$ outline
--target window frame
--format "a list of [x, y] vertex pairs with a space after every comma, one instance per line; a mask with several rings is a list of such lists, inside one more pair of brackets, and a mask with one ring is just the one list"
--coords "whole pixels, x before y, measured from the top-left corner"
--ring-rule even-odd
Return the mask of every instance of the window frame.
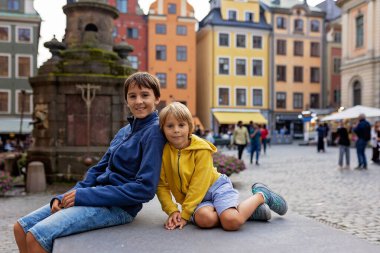
[[[16, 54], [15, 57], [15, 78], [22, 79], [28, 79], [28, 78], [33, 76], [34, 75], [33, 70], [34, 66], [33, 65], [33, 55], [25, 54]], [[19, 75], [19, 58], [22, 57], [26, 57], [30, 58], [30, 76], [24, 77]]]
[[[217, 59], [218, 64], [217, 65], [217, 71], [218, 75], [230, 75], [231, 63], [231, 58], [228, 56], [218, 56]], [[220, 62], [218, 62], [222, 59], [227, 59], [228, 61], [228, 68], [227, 72], [229, 73], [221, 73], [220, 70]]]
[[[139, 39], [139, 29], [135, 27], [127, 27], [127, 38], [130, 39]], [[130, 35], [129, 32], [129, 31], [132, 31], [132, 36], [128, 36]], [[135, 33], [136, 31], [136, 35]], [[134, 36], [135, 35], [137, 36]]]
[[[24, 88], [25, 92], [25, 93], [30, 95], [29, 107], [30, 109], [29, 111], [25, 111], [23, 112], [24, 116], [26, 114], [28, 115], [33, 113], [33, 94], [32, 90], [25, 90]], [[21, 115], [21, 112], [19, 110], [19, 95], [22, 91], [23, 89], [16, 89], [15, 92], [15, 114], [20, 115]]]
[[[165, 45], [156, 45], [155, 50], [155, 60], [160, 61], [166, 61], [167, 59], [167, 46]], [[158, 56], [157, 52], [158, 54], [158, 47], [162, 47], [163, 48], [165, 53], [163, 58], [160, 58], [156, 57]]]
[[[138, 64], [136, 65], [138, 66], [134, 69], [137, 69], [138, 71], [139, 67], [139, 60], [138, 56], [134, 55], [128, 55], [127, 58], [130, 63], [131, 63], [131, 67], [134, 68], [133, 62], [134, 63]], [[129, 59], [133, 57], [135, 57], [136, 61], [132, 61]]]
[[[187, 46], [178, 46], [180, 45], [176, 46], [176, 60], [182, 62], [186, 62], [188, 58], [187, 50]], [[180, 57], [179, 56], [183, 55], [184, 53], [184, 58]], [[181, 49], [183, 50], [184, 48], [184, 51], [181, 51]]]
[[[247, 22], [254, 22], [254, 13], [251, 11], [245, 11], [244, 14], [244, 21]], [[251, 19], [247, 19], [247, 14], [250, 14], [251, 15]]]
[[[310, 67], [310, 83], [320, 83], [321, 79], [321, 72], [319, 67]], [[313, 78], [314, 76], [313, 72], [315, 71], [313, 70], [318, 70], [318, 80], [314, 80]]]
[[[286, 56], [287, 54], [287, 40], [283, 39], [277, 39], [276, 42], [276, 55], [281, 55]], [[284, 44], [283, 49], [284, 47], [284, 51], [283, 53], [279, 51], [279, 48], [283, 48], [278, 46], [280, 45], [278, 44]]]
[[[188, 77], [187, 73], [176, 73], [176, 88], [179, 89], [187, 89], [188, 85]], [[178, 86], [178, 82], [180, 79], [179, 80], [179, 75], [184, 76], [185, 78], [185, 80], [186, 82], [184, 87], [180, 87]]]
[[[286, 109], [287, 105], [287, 93], [285, 92], [276, 92], [276, 109]], [[284, 100], [283, 98], [284, 103], [284, 107], [282, 107], [278, 106], [279, 102], [278, 95], [284, 95]]]
[[[217, 100], [218, 106], [230, 106], [231, 102], [231, 87], [227, 86], [217, 86]], [[226, 89], [228, 91], [227, 98], [228, 99], [227, 104], [220, 104], [220, 99], [219, 101], [220, 95], [220, 89]]]
[[[304, 33], [304, 20], [303, 20], [299, 18], [295, 18], [297, 19], [294, 19], [294, 32], [297, 33]], [[298, 24], [301, 24], [301, 28], [298, 27]]]
[[[234, 72], [235, 76], [247, 76], [247, 71], [248, 63], [247, 58], [241, 57], [237, 57], [234, 59], [235, 73]], [[245, 62], [245, 74], [237, 74], [237, 61], [239, 60], [244, 60]]]
[[[252, 70], [251, 75], [255, 77], [263, 77], [264, 75], [264, 59], [262, 58], [252, 58], [251, 62]], [[256, 61], [260, 61], [261, 63], [261, 74], [259, 75], [254, 74], [254, 62]]]
[[[247, 48], [247, 34], [241, 33], [236, 33], [235, 36], [235, 47], [238, 48]], [[238, 37], [241, 37], [239, 36], [244, 36], [244, 46], [238, 46]]]
[[[218, 46], [221, 47], [230, 47], [231, 43], [231, 33], [221, 32], [219, 32], [218, 35]], [[226, 35], [228, 36], [227, 40], [228, 38], [228, 45], [221, 45], [220, 43], [221, 35]]]
[[[252, 106], [258, 106], [262, 107], [263, 106], [264, 90], [265, 89], [259, 88], [252, 88]], [[255, 93], [256, 89], [257, 91], [261, 91], [261, 104], [256, 104], [255, 101]]]
[[[167, 73], [163, 72], [156, 72], [156, 73], [155, 75], [160, 82], [160, 88], [167, 88]], [[162, 83], [160, 78], [159, 77], [160, 75], [165, 76], [165, 83]]]
[[[181, 36], [186, 36], [187, 34], [187, 26], [185, 25], [177, 25], [176, 28], [176, 35]], [[184, 31], [184, 33], [180, 32], [178, 31], [180, 31], [179, 28], [184, 28], [185, 33]]]
[[[255, 49], [263, 49], [263, 36], [259, 35], [252, 35], [252, 48]], [[257, 40], [257, 38], [261, 39], [259, 40], [260, 42], [260, 47], [255, 47], [255, 37]]]
[[4, 93], [8, 93], [8, 100], [7, 111], [0, 111], [0, 114], [10, 114], [11, 112], [11, 107], [12, 101], [11, 90], [9, 89], [0, 89], [0, 92]]
[[[248, 105], [247, 101], [248, 103], [248, 98], [247, 87], [244, 87], [236, 86], [234, 89], [235, 98], [234, 103], [235, 101], [234, 105], [238, 107], [246, 107]], [[246, 91], [244, 93], [244, 101], [245, 101], [244, 105], [238, 105], [238, 92], [237, 92], [238, 90], [242, 90]]]
[[[119, 12], [123, 14], [128, 13], [128, 0], [116, 0], [116, 7]], [[122, 4], [125, 3], [125, 6]]]
[[[321, 48], [320, 44], [321, 46], [320, 42], [319, 42], [314, 41], [310, 42], [310, 56], [313, 57], [320, 57], [321, 55]], [[316, 51], [314, 47], [314, 46], [317, 45], [318, 47]]]
[[[341, 67], [341, 57], [333, 57], [333, 68], [332, 73], [335, 75], [340, 75], [341, 71], [340, 69]], [[336, 71], [336, 60], [339, 60], [339, 67], [338, 71]]]
[[0, 40], [0, 43], [9, 43], [11, 42], [12, 32], [11, 27], [10, 25], [0, 24], [0, 27], [7, 28], [8, 30], [8, 39], [6, 40]]
[[[160, 23], [156, 23], [155, 26], [155, 34], [164, 35], [168, 34], [167, 33], [167, 25], [165, 24]], [[158, 32], [161, 30], [157, 28], [160, 28], [158, 27], [163, 28], [163, 32]]]
[[[293, 109], [303, 109], [304, 99], [303, 100], [304, 94], [300, 92], [294, 92], [293, 95]], [[300, 99], [301, 97], [300, 101], [296, 100], [296, 95], [300, 95]], [[301, 104], [298, 106], [298, 103], [296, 104], [296, 102], [298, 102]]]
[[[293, 56], [298, 56], [303, 57], [304, 55], [304, 43], [303, 41], [295, 40], [293, 42]], [[298, 45], [300, 46], [297, 46]], [[300, 48], [302, 49], [299, 49]]]
[[[279, 82], [286, 82], [287, 78], [287, 66], [285, 65], [276, 65], [276, 81]], [[280, 67], [284, 69], [284, 77], [283, 79], [279, 79], [279, 69]]]
[[4, 56], [8, 58], [8, 76], [0, 76], [0, 80], [2, 78], [10, 79], [12, 76], [12, 63], [11, 59], [12, 55], [11, 54], [1, 53], [0, 52], [0, 56]]
[[[319, 33], [320, 31], [320, 21], [316, 19], [312, 19], [310, 22], [310, 31], [315, 33]], [[317, 29], [313, 29], [313, 25], [315, 28], [315, 24], [317, 24]]]
[[[310, 108], [317, 109], [315, 108], [320, 108], [320, 98], [321, 100], [320, 95], [319, 93], [310, 93], [310, 101], [309, 105], [310, 103]], [[317, 101], [317, 105], [316, 107], [312, 106], [312, 97], [314, 96], [316, 95], [318, 99]]]
[[[230, 21], [237, 21], [238, 19], [238, 10], [234, 9], [227, 9], [227, 20]], [[234, 19], [230, 18], [230, 13], [231, 13], [233, 12], [235, 13], [235, 17]]]
[[[276, 27], [277, 29], [286, 30], [287, 28], [287, 21], [286, 23], [287, 19], [283, 16], [277, 16], [276, 19]], [[279, 26], [279, 20], [282, 20], [281, 26]]]
[[[23, 26], [16, 26], [15, 31], [15, 33], [16, 43], [25, 44], [32, 44], [34, 39], [33, 36], [33, 27]], [[19, 38], [19, 30], [22, 29], [26, 29], [30, 30], [30, 41], [20, 41]]]
[[[360, 48], [364, 46], [364, 15], [358, 15], [355, 19], [355, 46], [356, 48]], [[358, 24], [358, 21], [361, 20], [361, 24]], [[358, 26], [361, 25], [360, 30], [359, 30]]]
[[[167, 8], [168, 14], [177, 14], [177, 4], [173, 3], [168, 3], [168, 4]], [[174, 6], [174, 13], [173, 10], [170, 8], [172, 7]]]

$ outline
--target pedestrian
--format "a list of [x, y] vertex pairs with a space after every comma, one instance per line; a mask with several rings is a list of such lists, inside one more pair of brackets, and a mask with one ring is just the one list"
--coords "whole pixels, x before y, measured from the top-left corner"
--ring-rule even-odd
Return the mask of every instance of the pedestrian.
[[317, 129], [316, 128], [318, 140], [317, 143], [317, 152], [319, 153], [321, 151], [325, 152], [325, 145], [324, 140], [326, 135], [325, 132], [326, 131], [324, 126], [321, 124], [320, 123]]
[[[287, 213], [287, 204], [284, 198], [270, 190], [267, 186], [260, 183], [253, 184], [252, 189], [253, 196], [251, 196], [238, 205], [239, 193], [234, 189], [230, 180], [227, 176], [219, 173], [213, 165], [212, 154], [217, 151], [215, 146], [203, 139], [191, 134], [193, 126], [191, 113], [186, 106], [178, 102], [174, 102], [163, 109], [160, 113], [160, 125], [168, 142], [164, 147], [162, 167], [159, 184], [157, 190], [157, 195], [163, 210], [169, 216], [164, 225], [165, 229], [172, 230], [177, 228], [181, 229], [190, 221], [201, 228], [212, 228], [220, 225], [224, 230], [231, 231], [237, 230], [248, 220], [261, 220], [266, 221], [271, 218], [270, 209], [281, 215]], [[171, 196], [182, 206], [180, 211]]]
[[358, 122], [356, 126], [353, 130], [354, 132], [357, 136], [356, 146], [358, 161], [358, 165], [355, 169], [361, 170], [366, 169], [367, 169], [367, 162], [365, 153], [365, 149], [369, 140], [370, 140], [371, 136], [371, 127], [369, 123], [365, 118], [365, 114], [360, 114], [358, 118]]
[[261, 129], [261, 141], [263, 148], [264, 156], [266, 153], [266, 148], [267, 148], [269, 132], [266, 126], [266, 124], [263, 124], [262, 128]]
[[371, 141], [370, 141], [372, 148], [372, 158], [371, 160], [375, 163], [379, 163], [379, 149], [380, 131], [380, 121], [376, 121], [374, 125], [371, 130]]
[[[344, 122], [342, 121], [341, 120], [339, 128], [337, 130], [337, 136], [335, 141], [339, 146], [339, 159], [338, 163], [339, 165], [339, 169], [349, 169], [350, 167], [350, 141], [347, 128], [344, 126]], [[345, 155], [346, 161], [346, 167], [343, 167], [343, 159]]]
[[254, 122], [253, 126], [250, 131], [250, 146], [251, 144], [250, 153], [250, 162], [252, 165], [253, 161], [253, 156], [256, 151], [256, 160], [255, 164], [258, 165], [259, 165], [259, 158], [261, 147], [261, 134], [260, 127], [256, 124]]
[[194, 134], [195, 134], [200, 137], [202, 137], [202, 132], [199, 124], [197, 124], [195, 128]]
[[206, 131], [205, 129], [205, 139], [213, 144], [215, 144], [215, 140], [213, 136], [213, 131], [211, 131], [207, 129]]
[[324, 142], [324, 150], [325, 152], [327, 148], [329, 143], [329, 135], [330, 129], [327, 123], [325, 122], [323, 125], [323, 126], [325, 130], [325, 136], [323, 140]]
[[249, 136], [247, 128], [244, 126], [243, 125], [242, 121], [238, 121], [237, 125], [234, 130], [232, 140], [233, 144], [237, 146], [238, 150], [238, 159], [241, 160], [244, 149], [247, 145], [249, 142]]
[[158, 79], [147, 73], [138, 72], [132, 75], [125, 82], [124, 94], [127, 105], [132, 115], [128, 120], [130, 124], [122, 128], [113, 139], [106, 153], [98, 163], [87, 171], [86, 178], [76, 184], [74, 188], [62, 195], [56, 196], [48, 204], [18, 220], [14, 227], [15, 238], [20, 252], [52, 252], [54, 240], [58, 237], [66, 236], [72, 234], [106, 227], [130, 223], [141, 209], [143, 203], [147, 202], [155, 196], [156, 188], [158, 184], [162, 159], [162, 151], [165, 144], [165, 139], [159, 127], [158, 113], [155, 109], [160, 100], [160, 89]]

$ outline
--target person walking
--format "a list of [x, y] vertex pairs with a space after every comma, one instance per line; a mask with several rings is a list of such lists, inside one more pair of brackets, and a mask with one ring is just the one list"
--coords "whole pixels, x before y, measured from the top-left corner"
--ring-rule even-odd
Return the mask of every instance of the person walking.
[[238, 159], [241, 160], [243, 151], [249, 142], [249, 136], [247, 128], [244, 126], [242, 121], [238, 121], [237, 125], [234, 130], [232, 140], [233, 144], [237, 146], [238, 148]]
[[269, 132], [265, 124], [264, 124], [261, 129], [261, 141], [263, 148], [264, 156], [266, 153], [266, 151], [268, 139]]
[[[336, 142], [339, 146], [339, 159], [338, 163], [339, 165], [339, 169], [344, 169], [342, 168], [349, 169], [350, 167], [350, 141], [348, 133], [347, 128], [345, 128], [343, 120], [342, 122], [341, 120], [339, 128], [337, 130], [337, 137]], [[343, 159], [344, 155], [346, 159], [346, 167], [343, 167]]]
[[325, 127], [321, 124], [320, 123], [317, 129], [316, 128], [318, 138], [317, 147], [317, 152], [319, 153], [321, 151], [325, 152], [325, 148], [324, 141], [326, 135], [326, 131]]
[[250, 133], [250, 146], [251, 144], [250, 151], [250, 162], [252, 165], [253, 161], [253, 156], [256, 151], [256, 160], [255, 164], [258, 165], [259, 165], [259, 156], [261, 148], [261, 133], [260, 128], [257, 124], [253, 124], [253, 128], [251, 128]]
[[358, 138], [356, 143], [356, 147], [358, 160], [358, 166], [354, 169], [362, 170], [368, 169], [367, 168], [367, 162], [365, 153], [365, 149], [369, 140], [370, 140], [371, 136], [371, 127], [369, 122], [365, 119], [365, 115], [364, 114], [360, 114], [358, 118], [359, 121], [356, 126], [353, 130], [355, 134], [356, 134]]
[[376, 121], [374, 125], [371, 130], [371, 141], [370, 141], [372, 148], [372, 158], [371, 160], [375, 163], [379, 163], [379, 149], [380, 131], [380, 121]]

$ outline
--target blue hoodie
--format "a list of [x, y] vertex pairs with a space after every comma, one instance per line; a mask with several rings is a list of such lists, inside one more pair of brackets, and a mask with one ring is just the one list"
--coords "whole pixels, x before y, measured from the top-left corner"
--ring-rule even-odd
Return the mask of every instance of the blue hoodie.
[[[135, 217], [142, 207], [142, 204], [154, 198], [159, 179], [162, 159], [162, 152], [166, 141], [159, 127], [158, 114], [159, 113], [155, 112], [143, 119], [128, 119], [130, 124], [122, 128], [116, 135], [112, 141], [106, 153], [98, 163], [87, 171], [86, 178], [75, 185], [76, 194], [75, 199], [75, 206], [90, 206], [103, 207], [114, 206], [121, 207], [131, 215]], [[63, 195], [55, 197], [62, 201]]]

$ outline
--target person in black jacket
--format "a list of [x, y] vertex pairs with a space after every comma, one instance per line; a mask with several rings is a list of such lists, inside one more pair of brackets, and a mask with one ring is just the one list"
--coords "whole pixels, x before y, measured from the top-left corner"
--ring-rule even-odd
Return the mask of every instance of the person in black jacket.
[[367, 169], [367, 162], [365, 154], [365, 149], [369, 140], [370, 140], [371, 136], [371, 127], [370, 122], [366, 121], [365, 116], [364, 114], [360, 114], [358, 118], [359, 121], [357, 125], [353, 130], [354, 131], [358, 138], [357, 142], [356, 143], [356, 147], [359, 165], [354, 169], [362, 170], [363, 169]]
[[343, 158], [345, 155], [346, 161], [346, 165], [345, 169], [349, 169], [350, 167], [350, 141], [347, 129], [345, 128], [344, 123], [345, 122], [341, 121], [340, 126], [337, 130], [337, 137], [336, 142], [339, 146], [339, 159], [338, 163], [339, 165], [339, 169], [343, 169]]

